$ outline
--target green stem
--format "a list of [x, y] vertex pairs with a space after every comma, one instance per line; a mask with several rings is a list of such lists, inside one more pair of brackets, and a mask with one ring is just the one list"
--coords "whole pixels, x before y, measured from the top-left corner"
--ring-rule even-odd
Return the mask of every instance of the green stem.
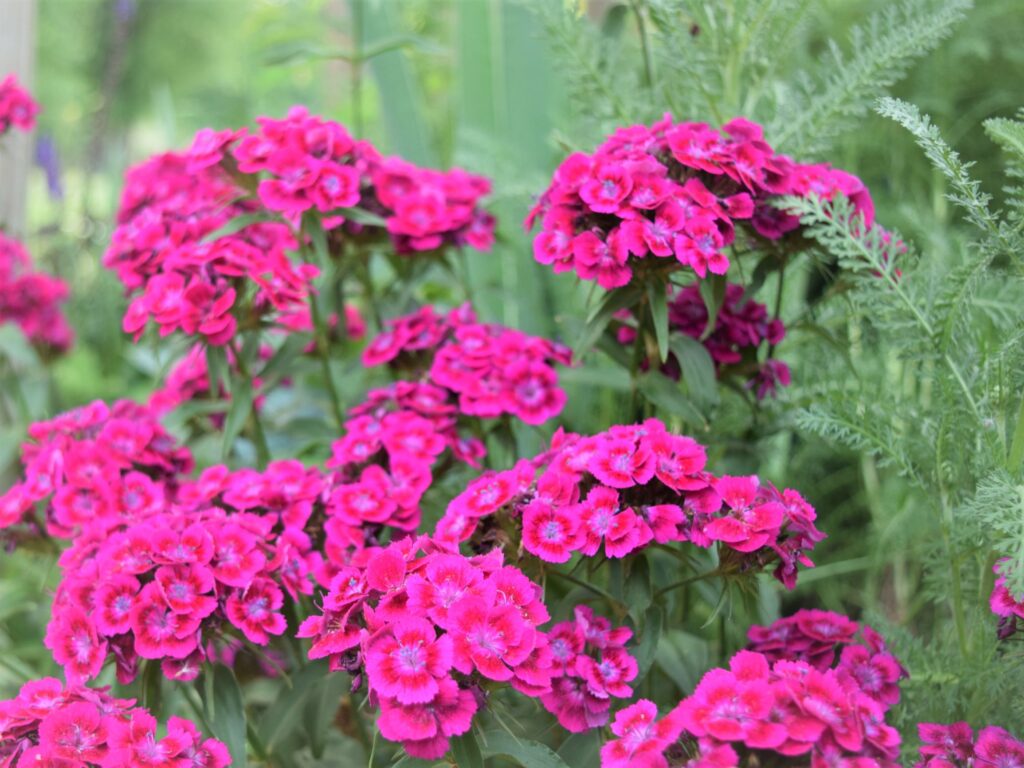
[[351, 70], [351, 90], [353, 126], [357, 137], [362, 139], [364, 132], [364, 126], [362, 104], [362, 70], [364, 62], [363, 55], [363, 0], [351, 0], [350, 6], [351, 11], [353, 58], [350, 64]]
[[[257, 454], [257, 462], [260, 469], [266, 468], [270, 461], [271, 454], [254, 393], [250, 409], [250, 414], [252, 426], [253, 438]], [[253, 379], [247, 365], [235, 340], [231, 340], [231, 347], [239, 373], [243, 378], [249, 381], [251, 386]]]
[[320, 360], [323, 375], [330, 400], [332, 415], [338, 428], [342, 429], [344, 425], [344, 411], [341, 398], [334, 380], [329, 361], [329, 342], [323, 317], [315, 291], [310, 291], [311, 313], [314, 325], [315, 344], [317, 355]]
[[553, 569], [546, 572], [551, 574], [583, 588], [607, 600], [613, 606], [622, 606], [621, 602], [615, 598], [608, 592], [597, 586], [577, 578], [574, 576]]
[[718, 568], [686, 578], [671, 584], [655, 592], [653, 599], [655, 601], [667, 593], [674, 590], [705, 579], [713, 577], [719, 574]]
[[635, 17], [640, 38], [644, 68], [644, 84], [648, 90], [652, 90], [654, 81], [651, 54], [646, 27], [640, 0], [633, 0], [631, 6]]
[[1024, 459], [1024, 397], [1022, 397], [1010, 448], [1005, 468], [1014, 473]]

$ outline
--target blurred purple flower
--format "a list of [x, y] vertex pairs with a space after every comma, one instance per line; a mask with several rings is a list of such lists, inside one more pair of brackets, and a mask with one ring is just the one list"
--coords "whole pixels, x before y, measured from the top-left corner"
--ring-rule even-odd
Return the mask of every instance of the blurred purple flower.
[[116, 19], [123, 23], [130, 22], [134, 17], [137, 11], [137, 4], [136, 0], [118, 0], [115, 4], [114, 11]]
[[52, 137], [46, 134], [42, 134], [37, 138], [35, 153], [35, 163], [44, 170], [47, 180], [47, 184], [50, 196], [57, 201], [63, 199], [63, 189], [61, 179], [60, 161], [56, 145]]

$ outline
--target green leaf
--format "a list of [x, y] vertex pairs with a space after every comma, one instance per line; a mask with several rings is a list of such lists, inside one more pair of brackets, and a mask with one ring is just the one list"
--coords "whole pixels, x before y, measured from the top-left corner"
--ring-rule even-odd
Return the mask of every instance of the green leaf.
[[650, 567], [645, 556], [641, 554], [632, 559], [625, 587], [624, 601], [629, 609], [629, 615], [638, 623], [651, 603], [652, 596]]
[[[325, 680], [330, 676], [327, 663], [321, 660], [310, 664], [291, 677], [292, 686], [269, 707], [260, 719], [257, 732], [268, 752], [272, 753], [286, 743], [289, 736], [301, 729], [304, 724], [307, 704], [315, 695]], [[344, 679], [344, 675], [336, 676]]]
[[605, 294], [598, 306], [592, 311], [581, 334], [580, 339], [574, 351], [574, 357], [580, 357], [591, 349], [603, 333], [616, 311], [635, 305], [642, 295], [640, 286], [631, 284], [611, 291]]
[[1017, 157], [1018, 161], [1024, 162], [1024, 122], [1003, 118], [991, 118], [983, 122], [984, 128], [989, 137], [998, 144], [1004, 151]]
[[647, 296], [658, 348], [660, 362], [666, 362], [669, 346], [669, 324], [666, 286], [650, 281], [647, 285]]
[[253, 394], [251, 381], [240, 376], [232, 380], [230, 405], [225, 422], [221, 453], [224, 460], [228, 457], [235, 440], [243, 428], [249, 416], [253, 402]]
[[700, 405], [707, 407], [717, 404], [719, 397], [713, 359], [705, 346], [700, 342], [682, 333], [673, 338], [671, 348], [679, 362], [683, 380], [687, 385], [691, 394]]
[[707, 425], [699, 409], [688, 399], [683, 394], [677, 384], [657, 371], [652, 371], [638, 377], [638, 388], [645, 398], [657, 407], [684, 420], [690, 424], [704, 429]]
[[295, 360], [312, 341], [311, 337], [305, 334], [297, 333], [290, 333], [262, 368], [259, 374], [265, 389], [269, 389], [285, 376], [291, 373], [291, 365]]
[[309, 699], [306, 706], [306, 727], [310, 748], [314, 757], [320, 758], [324, 754], [328, 740], [334, 728], [334, 719], [342, 697], [351, 684], [351, 676], [336, 673], [328, 674], [323, 672], [323, 680]]
[[202, 238], [201, 242], [208, 243], [229, 235], [234, 234], [253, 224], [269, 221], [273, 221], [280, 222], [280, 218], [271, 212], [263, 211], [236, 216], [227, 221], [225, 224], [209, 233]]
[[629, 11], [628, 7], [624, 4], [616, 4], [611, 6], [607, 11], [601, 25], [601, 32], [604, 37], [613, 40], [619, 40], [622, 36], [622, 34]]
[[592, 729], [587, 731], [570, 735], [560, 747], [558, 751], [559, 756], [569, 768], [591, 768], [599, 764], [601, 743], [599, 729]]
[[386, 227], [388, 221], [379, 215], [363, 209], [355, 207], [349, 207], [347, 208], [340, 208], [331, 210], [326, 216], [341, 216], [350, 221], [361, 224], [382, 227]]
[[206, 357], [209, 385], [211, 394], [215, 395], [219, 395], [219, 384], [228, 384], [228, 367], [225, 349], [221, 346], [206, 345]]
[[232, 765], [236, 768], [245, 768], [247, 764], [246, 739], [246, 717], [240, 688], [232, 670], [225, 666], [218, 664], [204, 670], [202, 692], [206, 719], [213, 731], [212, 735], [226, 745], [232, 756]]
[[452, 741], [451, 751], [457, 768], [483, 768], [484, 763], [481, 749], [474, 731], [472, 730]]
[[301, 233], [308, 237], [317, 261], [322, 268], [329, 264], [329, 254], [326, 236], [321, 220], [315, 213], [309, 212], [302, 215]]
[[700, 281], [699, 290], [708, 313], [707, 325], [702, 335], [701, 340], [708, 338], [715, 330], [718, 314], [724, 303], [727, 283], [724, 275], [709, 274], [707, 279]]
[[632, 654], [638, 663], [637, 683], [643, 680], [653, 664], [655, 659], [662, 633], [664, 622], [664, 612], [661, 607], [655, 605], [648, 607], [644, 615], [643, 629], [639, 639], [639, 643], [632, 649]]
[[[524, 768], [569, 768], [562, 758], [548, 747], [538, 742], [516, 737], [506, 731], [488, 731], [484, 736], [484, 753], [487, 757], [500, 756], [511, 758]], [[462, 766], [461, 762], [457, 765]]]

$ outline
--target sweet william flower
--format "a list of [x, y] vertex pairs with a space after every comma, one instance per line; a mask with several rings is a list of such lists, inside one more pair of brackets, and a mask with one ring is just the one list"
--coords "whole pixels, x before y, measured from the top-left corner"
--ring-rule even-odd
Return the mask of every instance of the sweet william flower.
[[601, 768], [667, 768], [669, 764], [664, 755], [667, 748], [677, 740], [683, 727], [672, 716], [658, 719], [657, 706], [651, 700], [643, 699], [617, 712], [611, 727], [612, 732], [617, 738], [609, 741], [601, 748]]
[[465, 675], [476, 669], [483, 676], [495, 681], [509, 681], [514, 675], [512, 667], [526, 660], [532, 650], [535, 642], [533, 628], [525, 623], [520, 613], [510, 605], [490, 606], [479, 597], [468, 596], [453, 605], [449, 612], [450, 633], [453, 639], [453, 666]]
[[452, 640], [447, 634], [437, 637], [433, 626], [426, 620], [408, 619], [388, 625], [370, 637], [364, 644], [367, 673], [371, 688], [383, 696], [396, 699], [400, 704], [425, 704], [434, 700], [440, 693], [439, 680], [443, 679], [452, 666]]
[[258, 645], [267, 645], [271, 635], [282, 635], [288, 627], [285, 618], [279, 611], [284, 601], [283, 592], [271, 579], [257, 578], [243, 590], [234, 590], [225, 601], [225, 613], [230, 622], [241, 630], [248, 640]]

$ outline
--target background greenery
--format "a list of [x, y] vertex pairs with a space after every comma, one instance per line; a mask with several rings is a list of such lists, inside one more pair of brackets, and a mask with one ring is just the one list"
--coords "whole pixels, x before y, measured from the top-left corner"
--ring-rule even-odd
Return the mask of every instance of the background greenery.
[[[620, 3], [607, 0], [313, 0], [40, 0], [36, 95], [43, 107], [38, 134], [51, 137], [59, 151], [62, 194], [56, 196], [40, 170], [30, 179], [30, 247], [39, 261], [71, 282], [69, 314], [79, 339], [72, 353], [52, 366], [50, 382], [11, 337], [2, 337], [27, 401], [23, 419], [2, 425], [0, 459], [8, 464], [29, 416], [36, 418], [98, 398], [146, 397], [164, 361], [150, 346], [135, 347], [119, 332], [124, 303], [118, 282], [98, 263], [110, 235], [124, 168], [153, 153], [185, 146], [199, 127], [238, 127], [298, 103], [344, 123], [388, 152], [431, 166], [461, 165], [494, 178], [493, 209], [501, 221], [500, 242], [491, 254], [470, 257], [468, 291], [485, 318], [574, 342], [586, 315], [587, 290], [535, 263], [520, 221], [561, 157], [574, 148], [588, 150], [617, 124], [652, 120], [671, 109], [676, 119], [722, 120], [741, 113], [766, 124], [768, 142], [804, 160], [825, 160], [859, 175], [873, 192], [879, 222], [902, 233], [937, 271], [953, 269], [968, 253], [973, 231], [946, 197], [950, 180], [930, 163], [906, 129], [869, 109], [877, 96], [890, 93], [926, 111], [998, 207], [1006, 200], [1003, 156], [980, 126], [988, 117], [1011, 117], [1022, 103], [1024, 18], [1018, 0], [988, 0], [971, 9], [961, 2], [812, 0]], [[753, 412], [739, 399], [726, 396], [705, 425], [692, 425], [723, 470], [758, 473], [779, 485], [800, 488], [819, 511], [821, 528], [831, 535], [814, 557], [822, 567], [802, 577], [796, 593], [781, 595], [784, 612], [804, 605], [844, 611], [886, 627], [911, 660], [910, 708], [904, 717], [967, 717], [1019, 728], [1024, 712], [984, 697], [996, 659], [966, 661], [940, 642], [953, 630], [941, 601], [944, 582], [926, 584], [931, 553], [930, 498], [868, 446], [855, 450], [818, 438], [800, 416], [821, 397], [825, 382], [863, 373], [879, 390], [919, 397], [926, 371], [900, 365], [903, 358], [846, 317], [827, 325], [853, 351], [847, 362], [800, 313], [828, 282], [808, 261], [800, 278], [786, 285], [783, 317], [792, 330], [778, 353], [793, 367], [794, 386]], [[38, 640], [47, 612], [42, 587], [52, 582], [53, 556], [21, 552], [0, 562], [0, 682], [6, 694], [32, 671], [51, 669]], [[596, 431], [624, 417], [616, 388], [629, 386], [623, 375], [595, 351], [584, 368], [566, 373], [571, 400], [564, 419], [571, 430]], [[978, 297], [1006, 322], [1017, 322], [1020, 303], [991, 286]], [[994, 635], [994, 620], [981, 609], [970, 615], [978, 634]], [[710, 663], [684, 647], [679, 652], [693, 674]], [[739, 647], [746, 627], [737, 622], [721, 645]], [[937, 688], [959, 691], [943, 701], [913, 694]], [[659, 651], [658, 663], [671, 668], [673, 650]], [[976, 477], [959, 480], [968, 496]], [[524, 448], [539, 438], [521, 434]]]

